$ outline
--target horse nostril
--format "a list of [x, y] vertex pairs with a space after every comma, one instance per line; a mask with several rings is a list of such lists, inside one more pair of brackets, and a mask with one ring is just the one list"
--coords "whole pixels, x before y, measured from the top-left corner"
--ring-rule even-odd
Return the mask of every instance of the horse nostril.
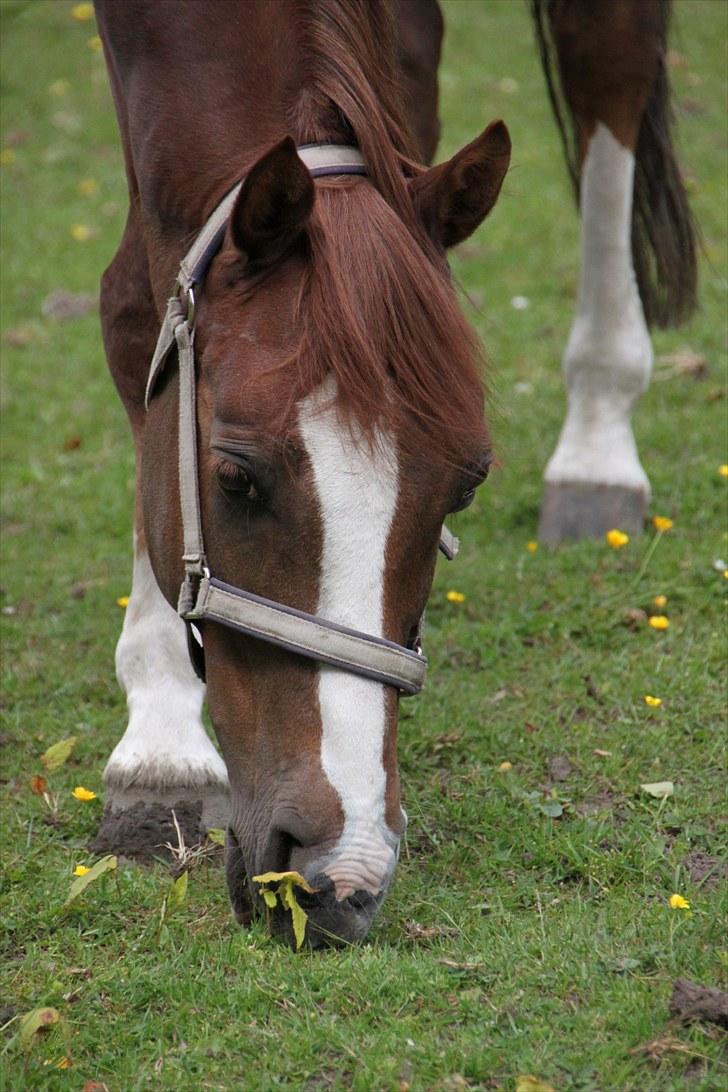
[[264, 856], [265, 866], [265, 871], [274, 871], [283, 872], [292, 869], [292, 858], [295, 851], [301, 848], [301, 843], [292, 833], [280, 828], [274, 828], [271, 832]]

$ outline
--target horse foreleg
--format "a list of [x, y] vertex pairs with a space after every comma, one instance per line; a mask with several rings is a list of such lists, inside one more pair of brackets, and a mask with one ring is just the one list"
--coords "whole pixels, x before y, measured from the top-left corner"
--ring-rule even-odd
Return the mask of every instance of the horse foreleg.
[[631, 424], [632, 408], [649, 383], [653, 354], [634, 269], [632, 253], [632, 215], [636, 149], [640, 123], [657, 70], [660, 48], [660, 4], [653, 0], [557, 0], [549, 8], [564, 95], [572, 115], [580, 158], [581, 265], [576, 312], [563, 363], [569, 405], [559, 441], [545, 471], [545, 489], [539, 532], [542, 541], [602, 535], [612, 527], [633, 532], [641, 531], [650, 494], [650, 484], [639, 458]]
[[144, 388], [146, 371], [153, 350], [157, 322], [146, 274], [146, 265], [133, 224], [129, 225], [118, 254], [103, 279], [101, 304], [104, 338], [110, 369], [130, 419], [136, 447], [137, 481], [132, 589], [116, 654], [116, 675], [126, 695], [129, 718], [126, 730], [114, 749], [105, 768], [106, 807], [103, 821], [93, 847], [98, 852], [111, 850], [142, 857], [161, 852], [166, 841], [176, 846], [178, 839], [171, 813], [173, 809], [186, 842], [198, 842], [203, 828], [226, 826], [229, 813], [227, 768], [207, 734], [201, 718], [205, 688], [195, 675], [188, 656], [184, 624], [158, 588], [146, 548], [141, 509], [139, 479], [144, 438]]

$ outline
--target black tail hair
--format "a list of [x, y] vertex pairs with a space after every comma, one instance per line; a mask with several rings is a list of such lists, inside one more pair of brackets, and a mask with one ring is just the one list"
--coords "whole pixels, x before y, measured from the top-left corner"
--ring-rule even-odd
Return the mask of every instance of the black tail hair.
[[[641, 299], [647, 324], [662, 327], [678, 325], [688, 319], [696, 307], [697, 287], [696, 230], [673, 147], [671, 95], [666, 62], [666, 49], [672, 0], [663, 0], [661, 6], [659, 67], [640, 126], [636, 151], [632, 222], [632, 255]], [[562, 91], [557, 53], [550, 30], [548, 15], [549, 0], [530, 0], [539, 51], [554, 115], [562, 140], [568, 169], [578, 202], [580, 175], [580, 160], [574, 120]]]

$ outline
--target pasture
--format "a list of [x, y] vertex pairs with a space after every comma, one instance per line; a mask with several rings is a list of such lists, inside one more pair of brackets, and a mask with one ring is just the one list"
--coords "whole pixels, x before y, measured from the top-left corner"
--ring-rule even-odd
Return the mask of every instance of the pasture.
[[[3, 844], [0, 1087], [13, 1090], [333, 1089], [452, 1092], [466, 1089], [703, 1092], [727, 1086], [728, 1058], [716, 1024], [671, 1019], [667, 1003], [679, 977], [725, 988], [725, 611], [726, 597], [725, 310], [728, 269], [725, 222], [726, 6], [718, 0], [677, 0], [670, 58], [682, 158], [702, 239], [700, 311], [686, 328], [655, 335], [656, 372], [634, 418], [638, 445], [654, 491], [651, 513], [674, 521], [663, 534], [650, 527], [618, 551], [603, 541], [534, 549], [543, 468], [559, 434], [564, 398], [559, 366], [576, 288], [578, 225], [524, 2], [444, 0], [448, 36], [441, 78], [444, 157], [500, 116], [511, 129], [514, 162], [496, 210], [452, 260], [466, 312], [484, 340], [490, 361], [490, 414], [499, 464], [471, 509], [451, 520], [463, 548], [453, 565], [440, 559], [424, 635], [431, 668], [424, 694], [403, 703], [399, 750], [409, 828], [395, 884], [365, 946], [297, 955], [268, 938], [263, 921], [244, 931], [231, 920], [224, 878], [213, 852], [191, 864], [184, 893], [163, 865], [141, 870], [122, 861], [65, 910], [62, 906], [102, 811], [104, 762], [125, 724], [125, 705], [113, 674], [113, 653], [130, 579], [133, 454], [127, 424], [104, 363], [95, 300], [100, 274], [113, 255], [125, 219], [126, 191], [117, 131], [93, 20], [76, 19], [67, 0], [3, 0], [2, 14], [2, 416]], [[39, 760], [50, 745], [73, 735], [77, 743], [66, 763], [49, 772]], [[46, 1031], [20, 1036], [22, 1016], [43, 1006], [58, 1013]], [[673, 794], [655, 798], [642, 784], [672, 781]], [[98, 794], [92, 801], [73, 798], [76, 785]], [[667, 616], [668, 629], [652, 628], [649, 614]]]

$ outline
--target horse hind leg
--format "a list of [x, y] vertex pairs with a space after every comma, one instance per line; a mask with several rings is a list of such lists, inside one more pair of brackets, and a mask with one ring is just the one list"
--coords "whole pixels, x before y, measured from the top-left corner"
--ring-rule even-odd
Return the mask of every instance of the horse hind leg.
[[[129, 721], [105, 768], [106, 804], [103, 821], [91, 848], [96, 852], [117, 852], [143, 859], [164, 853], [165, 842], [177, 846], [176, 817], [186, 844], [199, 842], [206, 828], [226, 826], [230, 810], [226, 766], [207, 734], [201, 718], [205, 689], [194, 673], [187, 651], [185, 625], [159, 590], [146, 549], [139, 498], [138, 468], [132, 589], [116, 651], [116, 676], [127, 697]], [[109, 366], [131, 421], [139, 469], [144, 438], [143, 394], [146, 368], [151, 355], [156, 327], [155, 313], [142, 322], [150, 308], [151, 294], [146, 281], [145, 262], [139, 260], [132, 227], [128, 228], [119, 253], [104, 277], [102, 288], [102, 321]], [[152, 342], [151, 350], [139, 333], [148, 326]]]
[[539, 534], [542, 541], [555, 542], [565, 538], [598, 537], [614, 526], [635, 533], [642, 529], [651, 488], [639, 457], [631, 425], [631, 410], [648, 383], [654, 356], [633, 264], [632, 232], [635, 155], [643, 115], [661, 62], [663, 5], [657, 0], [553, 0], [548, 9], [563, 93], [572, 118], [580, 167], [581, 265], [576, 312], [563, 363], [569, 407], [557, 446], [547, 466]]

